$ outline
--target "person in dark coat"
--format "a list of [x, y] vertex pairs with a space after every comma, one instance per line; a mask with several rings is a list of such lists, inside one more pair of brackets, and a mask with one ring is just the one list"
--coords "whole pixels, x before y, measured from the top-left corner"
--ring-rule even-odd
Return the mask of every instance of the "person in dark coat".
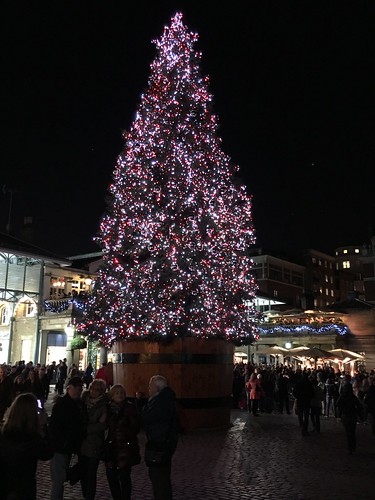
[[285, 407], [286, 414], [290, 414], [289, 392], [290, 378], [287, 369], [284, 369], [278, 374], [276, 382], [278, 391], [279, 411], [282, 414]]
[[164, 376], [156, 375], [150, 378], [149, 387], [149, 398], [142, 410], [141, 418], [147, 439], [145, 450], [145, 461], [149, 471], [149, 476], [152, 484], [154, 500], [172, 500], [171, 469], [172, 457], [176, 449], [178, 440], [178, 420], [176, 408], [176, 401], [175, 394], [168, 385]]
[[85, 435], [86, 419], [85, 409], [81, 399], [81, 396], [83, 383], [80, 377], [74, 377], [70, 379], [64, 396], [58, 397], [52, 409], [49, 427], [49, 436], [54, 452], [53, 456], [50, 463], [51, 479], [51, 500], [63, 500], [64, 492], [64, 483], [67, 479], [67, 471], [73, 454], [79, 455], [81, 445]]
[[37, 496], [36, 479], [37, 464], [38, 460], [48, 460], [52, 457], [53, 451], [46, 439], [42, 436], [37, 407], [37, 401], [34, 395], [30, 393], [25, 393], [17, 396], [11, 406], [4, 423], [0, 437], [0, 497], [4, 500], [36, 500]]
[[[89, 362], [86, 368], [83, 376], [83, 380], [86, 385], [86, 388], [90, 388], [89, 387], [94, 378], [94, 374], [93, 376], [94, 371], [93, 366], [91, 362]], [[99, 377], [98, 377], [96, 378], [101, 378]]]
[[301, 429], [302, 435], [305, 436], [309, 435], [308, 430], [309, 418], [311, 405], [311, 401], [314, 395], [314, 392], [312, 384], [309, 379], [309, 376], [307, 372], [303, 372], [299, 377], [296, 382], [295, 386], [293, 390], [293, 394], [296, 400], [296, 411]]
[[12, 380], [8, 377], [6, 369], [4, 366], [0, 366], [0, 422], [3, 420], [5, 412], [10, 406], [13, 400], [14, 395], [13, 388], [13, 384]]
[[375, 437], [375, 377], [372, 377], [371, 380], [370, 385], [366, 393], [364, 398], [364, 402], [366, 409], [367, 413], [370, 414], [371, 418], [371, 425], [372, 435], [374, 439]]
[[126, 393], [124, 387], [120, 384], [116, 384], [111, 387], [108, 395], [109, 401], [107, 408], [107, 423], [108, 433], [104, 450], [104, 458], [108, 483], [114, 500], [130, 500], [132, 488], [131, 477], [131, 472], [132, 466], [139, 464], [141, 460], [137, 434], [140, 432], [140, 424], [139, 415], [136, 406], [126, 399]]
[[104, 380], [96, 379], [90, 383], [89, 389], [82, 394], [82, 400], [86, 408], [87, 414], [87, 425], [86, 434], [82, 444], [80, 453], [81, 459], [81, 488], [85, 500], [95, 500], [97, 477], [97, 471], [103, 447], [105, 434], [107, 415], [107, 403], [106, 384]]
[[363, 419], [363, 407], [360, 401], [354, 394], [352, 385], [349, 383], [343, 386], [341, 393], [337, 402], [338, 416], [342, 420], [345, 430], [347, 441], [348, 454], [353, 454], [356, 449], [356, 428], [358, 420]]

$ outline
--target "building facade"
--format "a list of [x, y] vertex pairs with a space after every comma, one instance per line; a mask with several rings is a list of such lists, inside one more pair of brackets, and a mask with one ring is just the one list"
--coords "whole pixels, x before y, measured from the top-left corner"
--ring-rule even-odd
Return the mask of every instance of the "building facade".
[[10, 364], [21, 360], [45, 363], [65, 358], [72, 358], [74, 354], [69, 346], [75, 335], [74, 322], [80, 312], [84, 295], [91, 292], [95, 274], [82, 269], [72, 267], [73, 261], [52, 254], [9, 236], [0, 234], [0, 364]]

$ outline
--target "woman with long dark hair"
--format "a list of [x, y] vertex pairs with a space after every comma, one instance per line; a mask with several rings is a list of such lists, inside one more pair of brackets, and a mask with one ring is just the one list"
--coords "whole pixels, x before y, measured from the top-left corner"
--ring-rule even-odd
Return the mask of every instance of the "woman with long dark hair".
[[0, 436], [0, 474], [1, 496], [4, 500], [36, 500], [36, 473], [38, 460], [49, 460], [53, 453], [46, 440], [42, 435], [36, 397], [30, 393], [22, 393], [15, 398], [5, 419]]

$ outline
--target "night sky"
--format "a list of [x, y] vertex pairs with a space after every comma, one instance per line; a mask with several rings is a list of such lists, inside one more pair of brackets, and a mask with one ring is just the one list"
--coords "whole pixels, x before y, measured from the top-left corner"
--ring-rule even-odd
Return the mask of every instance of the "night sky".
[[130, 2], [105, 0], [86, 2], [6, 2], [1, 9], [1, 55], [0, 232], [6, 229], [12, 190], [11, 232], [19, 235], [23, 216], [33, 216], [33, 243], [64, 256], [99, 250], [92, 241], [105, 208], [105, 198], [117, 157], [123, 148], [122, 131], [130, 128], [142, 92], [146, 89], [152, 61], [156, 54], [152, 39], [159, 38], [175, 11], [181, 11], [190, 30], [199, 33], [197, 48], [202, 51], [202, 74], [209, 77], [224, 150], [240, 168], [239, 175], [253, 197], [253, 215], [258, 245], [274, 249], [297, 250], [308, 247], [331, 253], [336, 246], [368, 243], [375, 230], [374, 162], [375, 158], [375, 29], [374, 2], [352, 2], [345, 6], [340, 2], [312, 1], [282, 2], [254, 1], [244, 2], [134, 2], [137, 6], [129, 7]]

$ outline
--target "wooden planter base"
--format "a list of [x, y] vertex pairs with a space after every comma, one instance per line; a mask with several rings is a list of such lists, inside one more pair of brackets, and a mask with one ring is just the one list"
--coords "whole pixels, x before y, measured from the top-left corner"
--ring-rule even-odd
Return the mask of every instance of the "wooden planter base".
[[143, 392], [148, 397], [148, 384], [151, 376], [158, 374], [167, 378], [169, 386], [175, 391], [181, 414], [182, 425], [186, 429], [211, 428], [229, 426], [232, 403], [233, 361], [234, 346], [230, 342], [220, 339], [177, 338], [165, 345], [157, 342], [138, 341], [128, 342], [120, 341], [112, 346], [114, 383], [123, 383], [129, 398], [134, 398], [137, 391]]

